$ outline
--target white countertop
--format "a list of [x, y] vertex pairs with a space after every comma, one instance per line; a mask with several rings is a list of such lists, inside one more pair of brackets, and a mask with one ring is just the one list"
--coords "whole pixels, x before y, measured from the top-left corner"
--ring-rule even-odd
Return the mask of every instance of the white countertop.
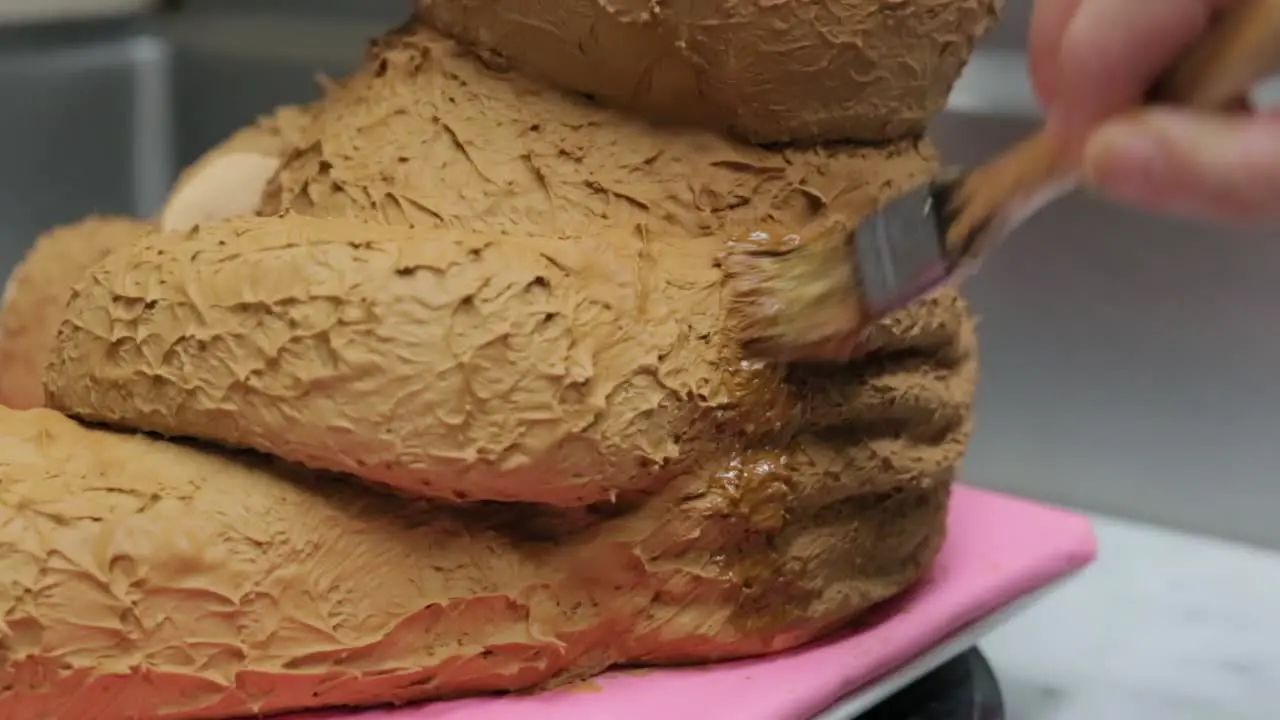
[[981, 644], [1000, 679], [1010, 720], [1272, 720], [1280, 717], [1280, 554], [1094, 515], [1100, 549], [1098, 560], [1078, 577], [989, 636]]

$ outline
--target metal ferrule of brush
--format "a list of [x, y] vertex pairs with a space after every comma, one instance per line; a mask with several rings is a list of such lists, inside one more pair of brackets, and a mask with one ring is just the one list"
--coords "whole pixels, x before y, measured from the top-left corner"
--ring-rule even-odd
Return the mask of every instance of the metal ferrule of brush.
[[860, 225], [854, 239], [858, 264], [861, 295], [868, 315], [875, 318], [900, 309], [921, 295], [929, 292], [947, 281], [953, 269], [953, 263], [946, 251], [943, 233], [935, 206], [932, 186], [924, 185], [892, 201]]
[[968, 237], [953, 247], [948, 245], [947, 237], [954, 219], [952, 194], [962, 173], [959, 169], [942, 172], [935, 182], [920, 187], [892, 201], [860, 226], [855, 240], [861, 279], [862, 298], [869, 315], [876, 317], [895, 311], [941, 286], [958, 282], [974, 272], [991, 249], [1000, 243], [1011, 231], [1048, 204], [1078, 187], [1078, 176], [1062, 176], [1012, 197]]

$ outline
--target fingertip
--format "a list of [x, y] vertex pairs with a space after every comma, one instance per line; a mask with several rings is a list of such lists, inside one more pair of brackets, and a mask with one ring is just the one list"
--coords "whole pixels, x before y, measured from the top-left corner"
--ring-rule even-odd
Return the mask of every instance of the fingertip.
[[1078, 10], [1082, 0], [1035, 0], [1030, 19], [1028, 35], [1028, 59], [1030, 79], [1037, 98], [1046, 111], [1055, 104], [1057, 80], [1060, 67], [1060, 54], [1063, 36], [1072, 18]]
[[1207, 25], [1208, 15], [1204, 0], [1161, 0], [1161, 9], [1157, 13], [1149, 3], [1114, 0], [1103, 0], [1099, 2], [1085, 2], [1074, 15], [1062, 38], [1059, 62], [1062, 69], [1055, 89], [1061, 132], [1080, 141], [1100, 122], [1140, 103], [1156, 77]]
[[1075, 15], [1064, 33], [1061, 42], [1059, 62], [1062, 69], [1057, 89], [1059, 106], [1055, 108], [1054, 118], [1060, 134], [1083, 142], [1083, 136], [1102, 115], [1096, 108], [1116, 103], [1111, 97], [1116, 94], [1098, 60], [1106, 55], [1104, 47], [1100, 47], [1105, 41], [1096, 30], [1095, 10], [1087, 7]]
[[1141, 118], [1132, 117], [1113, 120], [1104, 124], [1089, 136], [1083, 147], [1081, 165], [1082, 176], [1086, 184], [1107, 195], [1120, 201], [1157, 209], [1165, 203], [1162, 180], [1165, 174], [1165, 151], [1159, 138]]
[[1048, 107], [1044, 118], [1043, 131], [1057, 149], [1059, 160], [1070, 166], [1079, 163], [1082, 150], [1082, 138], [1074, 137], [1067, 131], [1065, 122], [1059, 107]]
[[1280, 128], [1263, 118], [1209, 113], [1173, 108], [1151, 108], [1135, 115], [1108, 122], [1088, 139], [1081, 169], [1086, 183], [1112, 198], [1151, 210], [1218, 220], [1249, 222], [1280, 215]]

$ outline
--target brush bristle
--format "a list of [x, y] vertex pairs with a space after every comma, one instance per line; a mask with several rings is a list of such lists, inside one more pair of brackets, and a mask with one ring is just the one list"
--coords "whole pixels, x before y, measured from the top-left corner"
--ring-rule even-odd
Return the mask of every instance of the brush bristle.
[[827, 232], [807, 242], [795, 236], [778, 239], [759, 233], [732, 242], [723, 263], [730, 289], [730, 312], [738, 332], [744, 352], [749, 356], [781, 360], [843, 360], [849, 357], [860, 335], [865, 318], [856, 275], [856, 263], [848, 232]]

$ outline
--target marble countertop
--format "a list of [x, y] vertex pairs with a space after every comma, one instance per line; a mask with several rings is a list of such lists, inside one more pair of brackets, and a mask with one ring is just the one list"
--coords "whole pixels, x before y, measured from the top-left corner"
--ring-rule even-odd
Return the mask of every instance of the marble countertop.
[[1280, 717], [1280, 554], [1106, 517], [1093, 516], [1100, 549], [1098, 561], [1078, 577], [989, 636], [980, 644], [997, 672], [1005, 695], [1009, 717], [1024, 720], [1255, 720]]

